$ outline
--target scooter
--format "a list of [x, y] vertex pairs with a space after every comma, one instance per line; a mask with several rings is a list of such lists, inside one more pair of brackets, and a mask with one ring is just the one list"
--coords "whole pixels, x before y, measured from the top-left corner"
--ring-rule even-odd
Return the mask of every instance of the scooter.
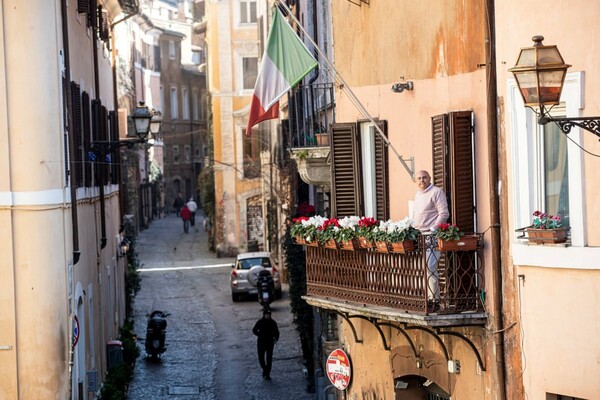
[[259, 303], [263, 306], [263, 311], [270, 310], [270, 305], [274, 299], [274, 283], [273, 278], [269, 270], [264, 269], [260, 271], [257, 282], [257, 286]]
[[145, 349], [148, 356], [154, 359], [160, 357], [161, 354], [165, 352], [166, 348], [165, 343], [167, 322], [165, 318], [171, 314], [158, 310], [154, 310], [148, 317], [146, 336], [145, 345]]

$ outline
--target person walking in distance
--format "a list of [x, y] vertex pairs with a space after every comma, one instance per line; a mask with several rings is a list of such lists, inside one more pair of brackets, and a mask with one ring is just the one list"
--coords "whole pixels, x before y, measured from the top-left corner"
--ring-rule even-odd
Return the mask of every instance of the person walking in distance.
[[[439, 224], [446, 222], [449, 216], [448, 206], [446, 196], [442, 189], [435, 186], [431, 183], [431, 177], [427, 171], [421, 170], [416, 175], [418, 190], [415, 195], [413, 206], [413, 226], [418, 229], [424, 234], [430, 234], [434, 233]], [[432, 248], [428, 247], [426, 252], [427, 260], [427, 272], [429, 311], [438, 311], [440, 295], [438, 280], [438, 272], [437, 267], [440, 256], [440, 252], [435, 248], [435, 241]]]
[[183, 198], [182, 193], [178, 193], [173, 203], [173, 207], [175, 210], [177, 218], [178, 217], [180, 217], [180, 211], [183, 205], [185, 204]]
[[189, 226], [191, 217], [191, 213], [189, 209], [185, 203], [180, 210], [180, 215], [183, 222], [183, 225], [184, 233], [188, 234], [189, 230]]
[[263, 317], [257, 321], [253, 329], [253, 333], [257, 336], [257, 347], [259, 362], [263, 372], [262, 377], [267, 380], [271, 380], [270, 374], [272, 365], [272, 360], [274, 344], [279, 340], [279, 331], [276, 321], [272, 319], [270, 310], [265, 310], [263, 313]]
[[197, 204], [194, 200], [193, 197], [190, 197], [189, 202], [188, 200], [187, 206], [191, 213], [191, 226], [195, 226], [195, 215], [198, 208]]

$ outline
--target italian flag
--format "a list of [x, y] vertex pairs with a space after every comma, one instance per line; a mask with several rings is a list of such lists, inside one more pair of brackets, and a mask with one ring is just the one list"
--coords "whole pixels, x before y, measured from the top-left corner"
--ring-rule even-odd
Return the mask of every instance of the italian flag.
[[318, 63], [287, 22], [277, 7], [274, 13], [273, 22], [268, 35], [267, 46], [262, 58], [251, 104], [246, 134], [249, 135], [253, 126], [262, 121], [278, 117], [278, 100], [314, 68], [318, 65]]

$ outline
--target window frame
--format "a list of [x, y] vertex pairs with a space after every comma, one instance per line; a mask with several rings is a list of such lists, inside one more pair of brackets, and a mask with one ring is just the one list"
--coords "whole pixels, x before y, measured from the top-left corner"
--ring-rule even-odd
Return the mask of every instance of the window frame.
[[[237, 14], [238, 14], [237, 20], [239, 25], [243, 26], [252, 25], [256, 24], [258, 20], [258, 9], [257, 11], [258, 3], [256, 0], [238, 0]], [[246, 10], [247, 20], [242, 20], [242, 10], [243, 6]], [[254, 20], [252, 20], [252, 3], [254, 6]]]
[[169, 94], [170, 102], [170, 112], [171, 120], [177, 120], [178, 118], [178, 113], [179, 109], [178, 102], [178, 89], [176, 86], [172, 86], [171, 85]]
[[[513, 264], [520, 265], [585, 269], [599, 269], [597, 260], [600, 255], [600, 248], [586, 248], [587, 242], [585, 211], [585, 193], [583, 160], [582, 151], [570, 141], [582, 146], [582, 131], [575, 126], [568, 135], [570, 139], [568, 143], [570, 222], [571, 245], [567, 247], [557, 246], [531, 246], [516, 238], [521, 234], [516, 231], [513, 235]], [[537, 117], [534, 112], [525, 106], [514, 79], [507, 79], [507, 110], [509, 117], [512, 147], [511, 160], [513, 187], [512, 199], [513, 205], [512, 216], [515, 229], [531, 225], [532, 213], [537, 209], [540, 194], [535, 191], [537, 162], [534, 135], [538, 133]], [[584, 108], [584, 71], [570, 73], [566, 76], [561, 99], [564, 103], [567, 117], [581, 117], [580, 110]], [[590, 251], [597, 252], [597, 256], [590, 255]]]

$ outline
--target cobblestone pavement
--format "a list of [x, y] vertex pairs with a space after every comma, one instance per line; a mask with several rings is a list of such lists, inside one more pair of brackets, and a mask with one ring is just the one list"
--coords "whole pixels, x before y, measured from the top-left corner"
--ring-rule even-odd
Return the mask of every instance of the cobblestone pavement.
[[[299, 339], [292, 321], [286, 284], [284, 287], [284, 298], [273, 303], [273, 317], [277, 322], [281, 332], [280, 339], [275, 348], [272, 375], [273, 381], [263, 381], [256, 353], [256, 340], [251, 331], [254, 324], [261, 316], [260, 307], [255, 298], [233, 304], [229, 287], [229, 275], [233, 259], [218, 258], [208, 250], [206, 234], [203, 229], [202, 216], [196, 216], [197, 221], [188, 234], [184, 234], [181, 220], [171, 215], [152, 222], [149, 228], [141, 232], [137, 239], [136, 248], [140, 262], [141, 289], [135, 298], [134, 307], [135, 331], [141, 353], [135, 367], [134, 377], [129, 388], [128, 399], [197, 399], [238, 400], [267, 399], [304, 400], [312, 399], [314, 395], [306, 393]], [[144, 346], [146, 315], [156, 309], [169, 312], [167, 332], [167, 350], [159, 361], [152, 361], [145, 357]]]

